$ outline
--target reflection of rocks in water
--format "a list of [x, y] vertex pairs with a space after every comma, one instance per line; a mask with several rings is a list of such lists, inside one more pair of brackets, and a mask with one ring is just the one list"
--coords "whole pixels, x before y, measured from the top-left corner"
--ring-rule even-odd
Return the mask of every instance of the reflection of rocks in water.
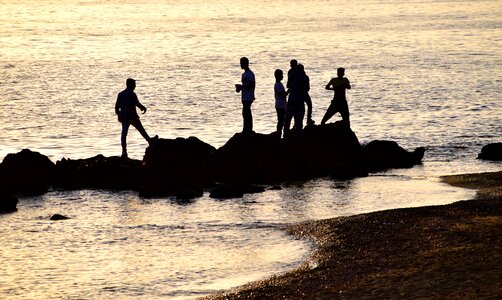
[[479, 153], [477, 158], [487, 160], [502, 161], [502, 143], [493, 143], [491, 144], [485, 145], [481, 150], [481, 152]]
[[324, 176], [343, 179], [366, 176], [368, 172], [392, 168], [410, 167], [421, 162], [424, 152], [424, 148], [418, 148], [413, 152], [408, 152], [391, 141], [373, 141], [363, 147], [352, 130], [341, 121], [324, 125], [309, 125], [304, 130], [292, 131], [282, 140], [277, 134], [245, 134], [237, 133], [223, 146], [217, 149], [195, 137], [170, 139], [160, 139], [146, 149], [143, 161], [98, 155], [90, 158], [73, 160], [64, 158], [54, 164], [45, 156], [29, 150], [24, 150], [16, 154], [9, 154], [0, 165], [0, 190], [10, 191], [14, 194], [21, 193], [40, 194], [47, 192], [49, 185], [57, 189], [70, 190], [88, 188], [122, 190], [129, 189], [139, 191], [141, 197], [158, 197], [173, 196], [179, 199], [192, 199], [202, 196], [204, 190], [211, 189], [211, 197], [220, 198], [242, 197], [246, 193], [261, 192], [265, 189], [252, 184], [276, 184]]

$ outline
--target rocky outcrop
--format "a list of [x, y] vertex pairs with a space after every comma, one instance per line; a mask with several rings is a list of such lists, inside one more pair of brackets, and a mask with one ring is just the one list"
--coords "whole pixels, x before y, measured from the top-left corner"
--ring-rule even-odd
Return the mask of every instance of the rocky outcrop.
[[3, 213], [8, 213], [17, 211], [17, 207], [18, 199], [14, 194], [10, 192], [0, 191], [0, 214]]
[[481, 151], [478, 155], [477, 159], [489, 160], [498, 161], [502, 161], [502, 143], [494, 143], [486, 145], [481, 149]]
[[15, 154], [8, 154], [0, 165], [0, 189], [16, 194], [39, 195], [46, 193], [52, 177], [54, 173], [55, 165], [48, 157], [37, 152], [34, 152], [28, 149], [25, 149], [20, 152]]
[[1, 190], [18, 193], [43, 194], [49, 185], [57, 189], [70, 190], [88, 188], [123, 190], [128, 189], [139, 191], [141, 197], [175, 196], [181, 199], [190, 199], [202, 196], [204, 190], [209, 190], [214, 198], [230, 198], [264, 189], [253, 184], [271, 184], [324, 176], [347, 178], [366, 176], [369, 171], [377, 171], [392, 168], [410, 167], [421, 162], [424, 154], [424, 148], [418, 148], [413, 152], [408, 152], [392, 141], [373, 141], [363, 147], [352, 130], [340, 121], [322, 126], [310, 125], [300, 131], [293, 131], [282, 139], [276, 133], [268, 134], [235, 134], [225, 145], [218, 149], [194, 137], [170, 139], [160, 139], [147, 148], [142, 161], [99, 155], [85, 159], [62, 159], [54, 164], [46, 157], [38, 153], [24, 150], [16, 154], [9, 154], [0, 165]]
[[49, 220], [55, 221], [66, 220], [70, 219], [69, 217], [59, 214], [54, 214], [49, 217]]
[[210, 168], [210, 161], [216, 150], [214, 147], [202, 141], [195, 137], [187, 138], [165, 139], [160, 139], [152, 145], [147, 148], [143, 159], [144, 177], [140, 186], [140, 195], [144, 197], [153, 197], [173, 195], [179, 198], [192, 198], [202, 196], [203, 188], [209, 186], [213, 180], [212, 171]]
[[64, 158], [56, 163], [52, 184], [56, 188], [73, 190], [87, 188], [114, 189], [120, 190], [129, 189], [138, 190], [143, 177], [143, 173], [142, 162], [138, 160], [127, 159], [123, 159], [119, 157], [106, 157], [101, 154], [91, 158], [74, 160]]
[[422, 147], [416, 148], [412, 153], [400, 147], [395, 141], [388, 141], [376, 140], [366, 144], [363, 148], [363, 154], [364, 164], [369, 172], [374, 172], [394, 168], [408, 168], [421, 163], [426, 149]]
[[228, 182], [237, 184], [256, 183], [269, 183], [309, 178], [320, 176], [353, 177], [367, 175], [361, 160], [362, 147], [354, 133], [340, 121], [336, 123], [322, 126], [311, 125], [298, 132], [292, 132], [286, 138], [281, 139], [274, 133], [266, 135], [257, 133], [249, 134], [237, 133], [223, 146], [216, 151], [212, 164], [216, 180], [220, 182]]

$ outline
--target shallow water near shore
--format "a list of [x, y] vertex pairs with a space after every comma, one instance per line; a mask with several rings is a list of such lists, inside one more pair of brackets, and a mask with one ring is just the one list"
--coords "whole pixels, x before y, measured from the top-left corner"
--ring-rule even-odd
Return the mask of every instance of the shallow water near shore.
[[[394, 208], [444, 204], [473, 197], [474, 191], [450, 187], [438, 179], [442, 175], [501, 170], [502, 164], [474, 159], [484, 144], [501, 141], [502, 22], [500, 1], [428, 1], [416, 2], [360, 0], [343, 6], [333, 1], [209, 1], [177, 1], [136, 1], [125, 3], [110, 1], [3, 1], [0, 7], [0, 158], [28, 147], [53, 159], [120, 155], [120, 127], [113, 110], [117, 93], [123, 89], [126, 77], [138, 79], [136, 93], [149, 111], [141, 118], [148, 132], [166, 138], [195, 136], [218, 148], [242, 127], [241, 104], [233, 86], [240, 81], [239, 57], [248, 56], [257, 79], [257, 99], [253, 105], [254, 130], [261, 133], [274, 132], [273, 72], [277, 67], [287, 71], [292, 57], [303, 63], [310, 78], [315, 120], [319, 123], [333, 95], [323, 87], [342, 65], [353, 87], [348, 93], [352, 127], [362, 144], [377, 139], [394, 140], [408, 150], [425, 145], [424, 164], [413, 168], [377, 173], [364, 178], [342, 181], [326, 178], [283, 184], [282, 189], [221, 201], [204, 196], [187, 203], [171, 198], [141, 200], [135, 192], [94, 190], [68, 192], [54, 191], [40, 197], [21, 198], [17, 213], [0, 216], [0, 299], [54, 298], [191, 299], [294, 268], [309, 257], [312, 245], [287, 235], [279, 229], [280, 225]], [[141, 160], [147, 144], [133, 128], [128, 136], [130, 157]], [[48, 221], [48, 216], [58, 212], [72, 219], [58, 222]]]

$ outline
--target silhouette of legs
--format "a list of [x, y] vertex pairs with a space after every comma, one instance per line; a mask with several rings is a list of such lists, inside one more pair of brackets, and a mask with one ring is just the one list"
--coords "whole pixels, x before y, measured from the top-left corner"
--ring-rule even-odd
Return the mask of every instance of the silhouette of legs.
[[305, 107], [303, 103], [299, 104], [292, 103], [288, 103], [286, 113], [286, 118], [284, 127], [284, 131], [285, 133], [289, 131], [291, 125], [291, 121], [294, 117], [294, 125], [293, 129], [297, 129], [301, 130], [303, 127], [303, 120], [305, 113]]
[[150, 138], [150, 137], [144, 128], [140, 120], [139, 119], [130, 123], [128, 122], [122, 122], [121, 142], [122, 150], [122, 156], [123, 158], [127, 158], [127, 136], [130, 125], [131, 125], [137, 129], [138, 131], [149, 144], [149, 145], [154, 141], [158, 139], [158, 138], [157, 134], [154, 138]]
[[130, 124], [126, 122], [122, 122], [121, 142], [122, 150], [122, 157], [125, 158], [127, 157], [127, 137], [128, 131]]
[[323, 125], [333, 116], [338, 112], [340, 112], [343, 121], [350, 127], [350, 123], [348, 105], [345, 103], [336, 103], [332, 101], [321, 121], [321, 125]]
[[294, 116], [294, 127], [292, 128], [299, 130], [303, 129], [303, 121], [305, 113], [305, 108], [303, 104], [303, 102], [301, 105], [297, 105], [299, 106], [295, 109]]
[[149, 144], [151, 140], [151, 139], [149, 135], [147, 133], [142, 124], [140, 120], [139, 119], [137, 120], [132, 122], [131, 125], [133, 125], [143, 137]]
[[280, 133], [281, 133], [284, 126], [285, 121], [286, 109], [282, 108], [276, 108], [277, 114], [277, 132]]
[[312, 124], [316, 123], [312, 120], [312, 103], [310, 95], [307, 95], [305, 101], [305, 102], [307, 106], [307, 124]]
[[345, 109], [341, 110], [340, 111], [341, 117], [342, 115], [342, 120], [345, 122], [348, 127], [350, 127], [349, 111], [347, 106]]
[[253, 122], [251, 108], [252, 101], [244, 101], [242, 102], [243, 106], [242, 112], [243, 118], [243, 132], [246, 133], [251, 133], [253, 128]]

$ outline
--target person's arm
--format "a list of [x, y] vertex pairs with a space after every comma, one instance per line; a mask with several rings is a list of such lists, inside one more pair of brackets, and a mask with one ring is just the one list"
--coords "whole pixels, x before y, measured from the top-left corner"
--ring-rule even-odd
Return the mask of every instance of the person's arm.
[[134, 94], [136, 105], [142, 112], [143, 114], [146, 113], [147, 109], [145, 106], [140, 103], [138, 99], [136, 94]]
[[115, 106], [115, 112], [117, 116], [119, 122], [121, 122], [120, 109], [120, 95], [118, 95], [117, 98]]
[[116, 101], [115, 108], [115, 112], [118, 116], [120, 113], [120, 106], [119, 101], [120, 103], [120, 97], [118, 96]]
[[346, 77], [345, 79], [346, 83], [346, 87], [347, 89], [351, 89], [351, 86], [349, 81]]
[[331, 79], [328, 83], [325, 88], [327, 90], [334, 90], [333, 83], [332, 84], [333, 79]]

